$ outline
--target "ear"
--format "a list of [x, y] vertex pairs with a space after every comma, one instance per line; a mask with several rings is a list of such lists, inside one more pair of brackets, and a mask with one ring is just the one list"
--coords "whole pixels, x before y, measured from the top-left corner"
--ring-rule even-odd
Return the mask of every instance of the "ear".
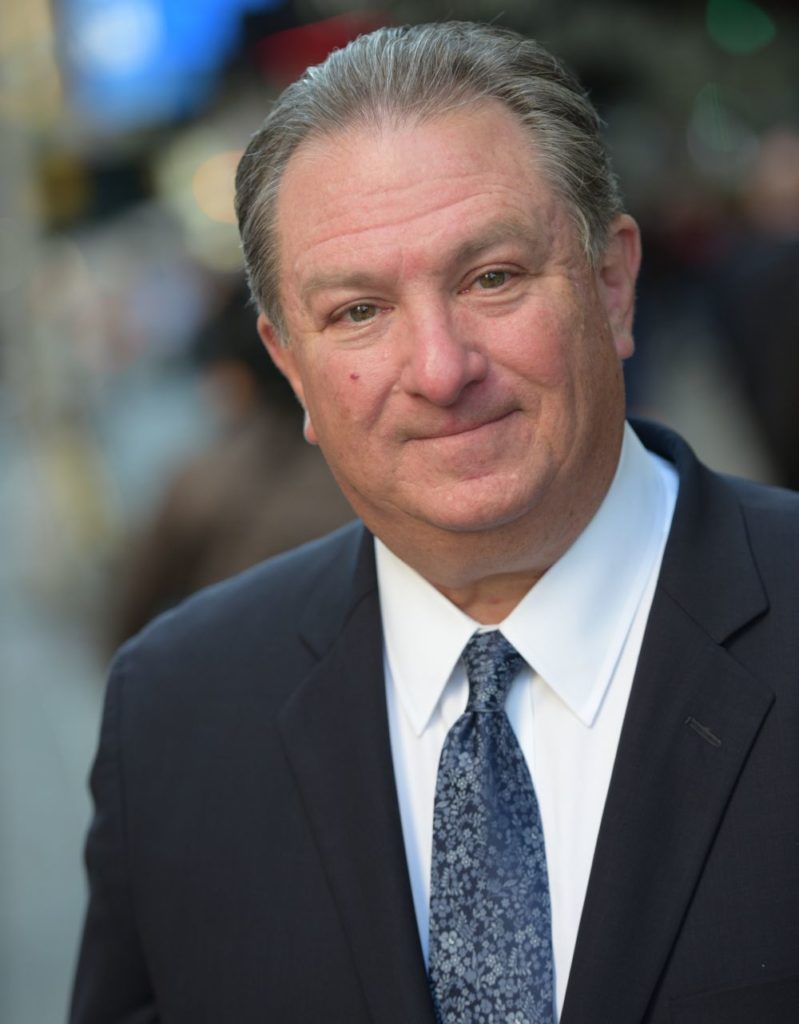
[[625, 359], [633, 355], [634, 347], [632, 330], [636, 281], [641, 261], [640, 231], [634, 219], [626, 214], [620, 214], [610, 225], [607, 244], [598, 272], [598, 280], [601, 298], [604, 304], [616, 351], [620, 359]]
[[257, 319], [257, 328], [259, 336], [274, 364], [287, 379], [304, 411], [304, 424], [303, 431], [305, 439], [311, 444], [318, 444], [318, 439], [307, 408], [302, 378], [295, 353], [291, 347], [282, 341], [276, 329], [262, 312]]

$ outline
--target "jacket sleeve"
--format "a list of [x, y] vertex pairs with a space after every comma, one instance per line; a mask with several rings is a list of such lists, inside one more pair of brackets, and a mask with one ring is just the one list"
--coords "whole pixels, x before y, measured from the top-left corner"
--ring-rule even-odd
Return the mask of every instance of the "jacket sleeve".
[[95, 810], [87, 839], [85, 857], [89, 886], [89, 900], [71, 1001], [69, 1024], [157, 1024], [160, 1019], [135, 919], [125, 821], [125, 799], [122, 761], [119, 741], [125, 682], [125, 659], [122, 653], [112, 667], [105, 702], [98, 750], [91, 773], [91, 787]]

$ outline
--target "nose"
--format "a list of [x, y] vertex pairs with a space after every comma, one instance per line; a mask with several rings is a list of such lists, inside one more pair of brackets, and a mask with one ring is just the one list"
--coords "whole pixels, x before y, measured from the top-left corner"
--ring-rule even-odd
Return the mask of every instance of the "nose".
[[468, 385], [483, 379], [488, 372], [488, 359], [465, 334], [462, 325], [457, 325], [447, 309], [432, 309], [428, 306], [408, 320], [407, 351], [400, 382], [406, 393], [421, 397], [435, 405], [445, 407], [453, 405]]

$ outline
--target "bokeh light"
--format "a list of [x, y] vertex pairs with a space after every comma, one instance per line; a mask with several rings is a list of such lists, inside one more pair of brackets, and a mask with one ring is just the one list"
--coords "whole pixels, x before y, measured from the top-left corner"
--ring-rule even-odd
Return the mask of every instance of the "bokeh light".
[[193, 194], [198, 206], [207, 217], [222, 224], [235, 225], [236, 221], [234, 206], [234, 197], [235, 191], [234, 182], [237, 165], [242, 155], [243, 150], [228, 150], [216, 154], [203, 161], [193, 174], [191, 185]]
[[721, 49], [732, 55], [743, 55], [753, 53], [767, 46], [774, 38], [776, 30], [773, 20], [762, 8], [749, 0], [709, 0], [707, 8], [707, 28], [711, 37]]

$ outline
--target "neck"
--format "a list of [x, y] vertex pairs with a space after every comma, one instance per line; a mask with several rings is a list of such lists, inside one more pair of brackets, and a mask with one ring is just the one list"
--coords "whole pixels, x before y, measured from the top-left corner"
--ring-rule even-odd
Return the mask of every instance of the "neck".
[[504, 620], [524, 597], [540, 578], [540, 574], [534, 572], [528, 573], [521, 573], [500, 574], [480, 580], [469, 586], [452, 588], [432, 582], [442, 594], [466, 614], [476, 621], [484, 625], [495, 625]]

